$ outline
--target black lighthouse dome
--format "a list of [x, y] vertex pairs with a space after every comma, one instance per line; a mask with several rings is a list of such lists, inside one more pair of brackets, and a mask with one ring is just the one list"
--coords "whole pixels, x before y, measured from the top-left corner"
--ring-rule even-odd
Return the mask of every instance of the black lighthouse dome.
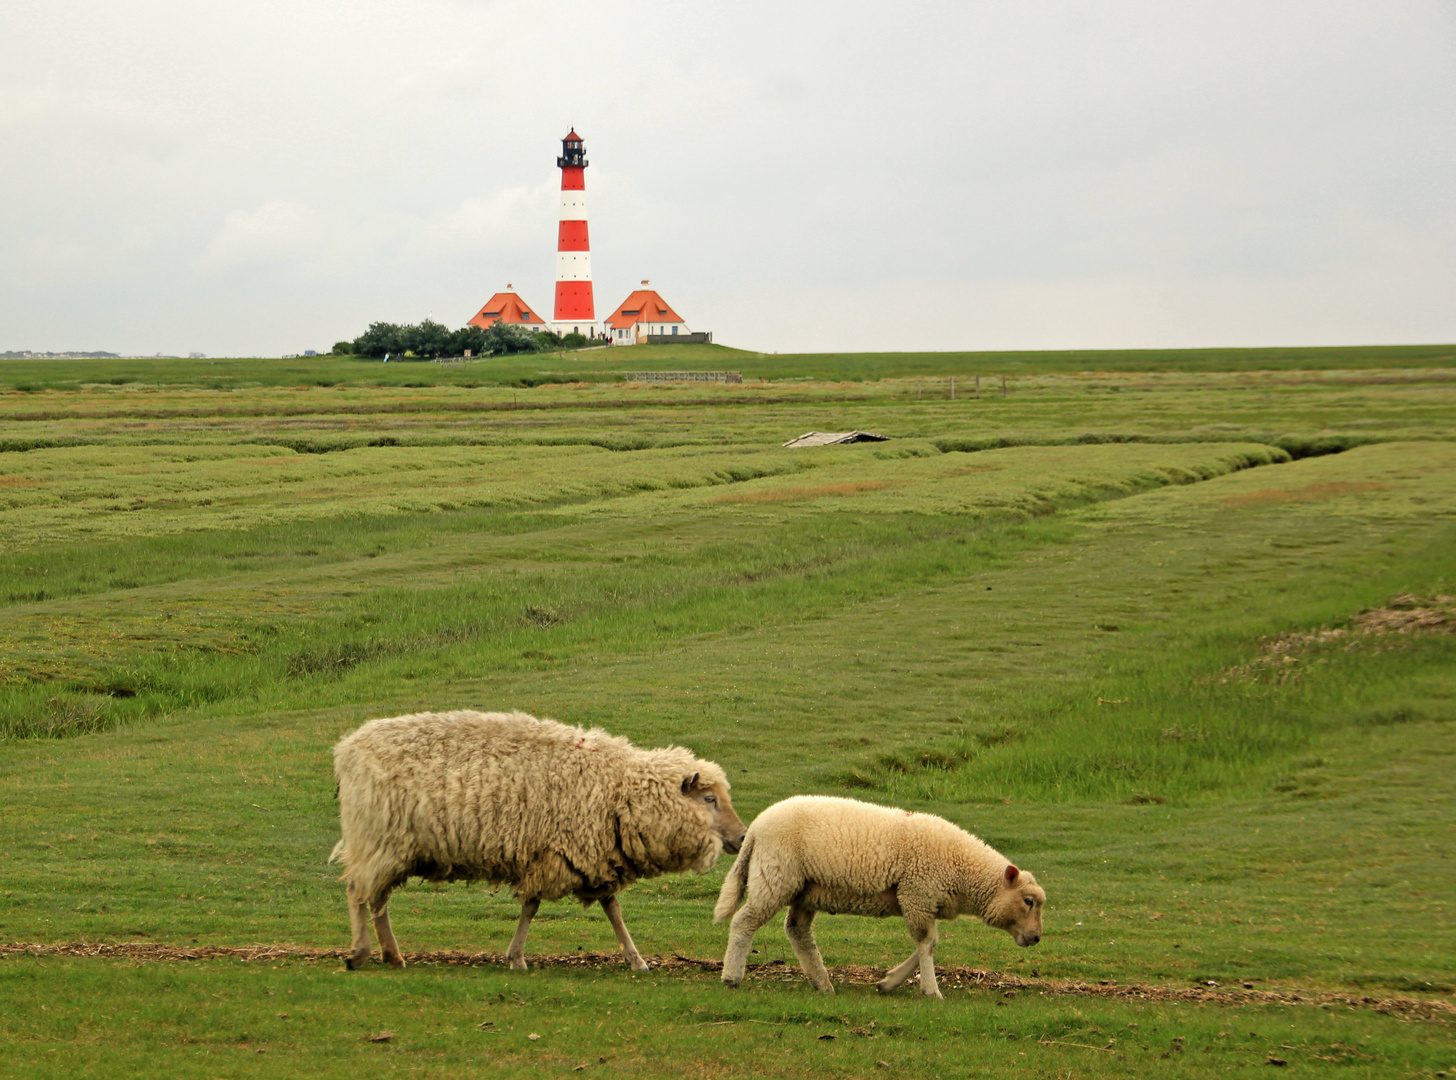
[[583, 168], [589, 164], [585, 158], [582, 140], [573, 129], [563, 139], [563, 152], [557, 163], [560, 168], [574, 167]]

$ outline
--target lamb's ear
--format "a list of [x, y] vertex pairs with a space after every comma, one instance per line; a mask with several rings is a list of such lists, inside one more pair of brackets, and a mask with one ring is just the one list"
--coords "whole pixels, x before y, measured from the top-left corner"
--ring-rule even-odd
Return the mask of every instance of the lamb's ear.
[[1020, 872], [1018, 868], [1013, 864], [1009, 864], [1005, 870], [1005, 878], [1008, 885], [1014, 883]]
[[684, 778], [682, 785], [682, 794], [687, 795], [699, 787], [699, 773], [695, 773], [688, 777]]

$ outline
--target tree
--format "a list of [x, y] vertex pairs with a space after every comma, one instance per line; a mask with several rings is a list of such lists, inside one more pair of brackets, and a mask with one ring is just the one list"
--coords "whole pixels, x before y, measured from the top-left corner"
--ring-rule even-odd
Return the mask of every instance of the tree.
[[341, 341], [334, 344], [331, 351], [332, 355], [341, 356], [346, 356], [353, 355], [354, 351], [354, 346], [352, 342], [348, 341]]
[[561, 341], [561, 345], [568, 348], [579, 348], [587, 344], [589, 340], [586, 336], [578, 332], [573, 331], [562, 336]]
[[463, 356], [467, 349], [475, 357], [487, 355], [490, 350], [486, 331], [476, 325], [468, 325], [449, 334], [447, 356]]
[[334, 348], [335, 354], [381, 357], [387, 354], [393, 359], [403, 359], [407, 353], [419, 359], [433, 359], [443, 356], [460, 356], [467, 348], [476, 356], [530, 352], [560, 344], [560, 338], [548, 332], [534, 333], [522, 325], [499, 322], [486, 331], [470, 324], [452, 332], [441, 324], [428, 319], [416, 325], [401, 325], [381, 322], [371, 323], [367, 331], [351, 343], [341, 342]]
[[394, 356], [402, 356], [406, 349], [405, 340], [407, 327], [384, 322], [371, 323], [367, 331], [353, 341], [353, 352], [357, 355], [373, 357], [381, 357], [387, 354]]
[[434, 359], [444, 354], [449, 343], [450, 332], [443, 324], [427, 319], [416, 325], [404, 327], [405, 350], [418, 358]]
[[523, 326], [498, 321], [484, 333], [491, 354], [505, 354], [537, 351], [542, 347], [536, 339], [541, 335], [534, 335]]

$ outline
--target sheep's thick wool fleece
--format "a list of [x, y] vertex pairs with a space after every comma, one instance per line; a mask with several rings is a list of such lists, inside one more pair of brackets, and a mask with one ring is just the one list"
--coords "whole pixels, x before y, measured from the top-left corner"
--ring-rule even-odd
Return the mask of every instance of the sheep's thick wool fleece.
[[343, 837], [335, 854], [343, 858], [347, 877], [369, 896], [414, 874], [431, 880], [481, 880], [511, 884], [517, 898], [557, 899], [568, 894], [609, 893], [642, 877], [712, 866], [723, 849], [707, 810], [682, 798], [682, 781], [698, 772], [703, 783], [727, 783], [721, 768], [677, 747], [643, 751], [600, 730], [568, 726], [524, 714], [459, 711], [371, 720], [334, 748]]
[[[899, 905], [923, 902], [938, 905], [954, 895], [966, 902], [944, 908], [942, 917], [963, 913], [984, 915], [1001, 890], [1009, 861], [974, 835], [937, 816], [827, 796], [794, 796], [768, 807], [753, 821], [735, 865], [730, 869], [715, 910], [715, 922], [728, 918], [745, 897], [777, 907], [800, 895], [808, 907], [821, 912], [881, 916], [899, 913]], [[888, 889], [900, 892], [892, 902]]]

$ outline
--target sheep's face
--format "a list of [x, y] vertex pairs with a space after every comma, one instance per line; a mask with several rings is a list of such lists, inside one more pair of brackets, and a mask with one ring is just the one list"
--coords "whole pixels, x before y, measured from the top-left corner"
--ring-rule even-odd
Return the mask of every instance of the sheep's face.
[[683, 795], [694, 803], [702, 807], [708, 816], [712, 832], [720, 839], [723, 850], [733, 854], [740, 849], [746, 828], [732, 806], [727, 782], [723, 779], [710, 779], [701, 773], [695, 773], [683, 781]]
[[1031, 873], [1018, 870], [1014, 865], [1008, 865], [999, 885], [997, 894], [991, 903], [984, 918], [987, 924], [1007, 931], [1022, 947], [1033, 946], [1039, 942], [1042, 932], [1042, 914], [1045, 901], [1045, 893]]

